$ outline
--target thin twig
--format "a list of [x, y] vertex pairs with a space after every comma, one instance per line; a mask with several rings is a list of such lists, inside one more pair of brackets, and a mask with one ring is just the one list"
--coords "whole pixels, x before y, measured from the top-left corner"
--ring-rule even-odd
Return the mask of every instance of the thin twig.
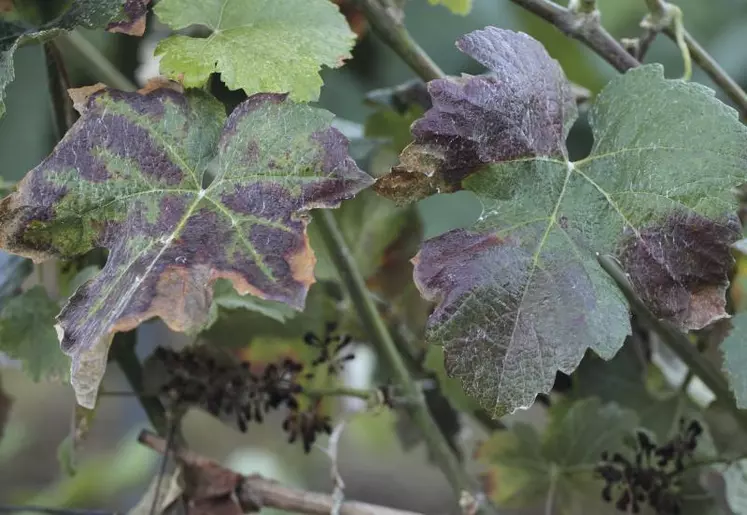
[[[334, 499], [329, 495], [287, 487], [275, 481], [266, 479], [258, 475], [242, 476], [223, 468], [217, 463], [189, 450], [177, 446], [173, 451], [178, 460], [187, 466], [203, 468], [208, 466], [224, 470], [226, 475], [235, 475], [240, 486], [236, 494], [241, 505], [252, 505], [259, 501], [261, 507], [275, 508], [288, 511], [312, 515], [329, 515], [334, 505]], [[360, 502], [347, 501], [341, 504], [339, 515], [422, 515], [416, 512], [401, 510]], [[142, 431], [138, 439], [139, 442], [162, 454], [166, 452], [167, 445], [165, 440], [148, 431]]]
[[459, 498], [464, 491], [470, 492], [478, 499], [480, 490], [477, 484], [465, 471], [429, 412], [422, 390], [414, 380], [377, 309], [373, 299], [367, 289], [363, 278], [331, 212], [322, 210], [315, 213], [315, 220], [325, 245], [366, 331], [373, 343], [389, 364], [404, 395], [413, 401], [403, 407], [422, 432], [425, 442]]
[[[680, 35], [691, 57], [699, 66], [727, 95], [739, 108], [743, 115], [747, 116], [747, 94], [700, 44], [684, 29]], [[667, 11], [674, 6], [663, 0], [644, 0], [653, 19], [660, 19], [666, 16]], [[679, 39], [676, 28], [671, 24], [661, 28], [665, 34], [677, 44]]]
[[663, 321], [658, 319], [643, 303], [633, 289], [625, 274], [612, 258], [605, 256], [600, 256], [599, 261], [604, 270], [613, 278], [626, 297], [633, 312], [637, 315], [639, 320], [656, 333], [661, 339], [714, 394], [718, 402], [722, 404], [728, 410], [743, 429], [747, 432], [747, 412], [738, 409], [728, 383], [718, 369], [705, 359], [685, 335], [671, 327]]
[[[718, 85], [739, 109], [743, 116], [747, 116], [747, 93], [739, 85], [717, 62], [692, 36], [686, 29], [683, 34], [684, 41], [694, 62]], [[676, 42], [676, 35], [674, 30], [665, 28], [664, 33], [674, 41]]]
[[52, 515], [118, 515], [114, 512], [105, 510], [78, 509], [72, 508], [59, 508], [39, 506], [27, 505], [10, 506], [8, 505], [0, 505], [0, 513], [18, 514], [19, 513], [36, 513]]
[[622, 72], [639, 65], [638, 60], [628, 53], [623, 46], [602, 27], [597, 14], [593, 13], [574, 12], [553, 2], [546, 0], [510, 0], [514, 3], [542, 18], [553, 25], [568, 36], [582, 42], [610, 64], [618, 71]]

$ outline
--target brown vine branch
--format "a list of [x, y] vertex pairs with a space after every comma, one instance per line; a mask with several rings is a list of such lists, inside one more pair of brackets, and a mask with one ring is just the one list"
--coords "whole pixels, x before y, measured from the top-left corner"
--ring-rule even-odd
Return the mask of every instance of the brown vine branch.
[[547, 0], [510, 0], [515, 4], [535, 14], [553, 25], [566, 35], [583, 43], [614, 67], [618, 72], [623, 72], [640, 64], [618, 41], [605, 30], [601, 24], [598, 11], [587, 13], [580, 9], [576, 11], [563, 7]]
[[[178, 447], [170, 451], [182, 465], [198, 470], [213, 470], [221, 475], [221, 484], [235, 482], [236, 487], [233, 493], [241, 507], [251, 507], [255, 510], [265, 507], [312, 515], [328, 515], [335, 505], [335, 500], [330, 495], [287, 487], [275, 481], [266, 479], [256, 474], [244, 476], [224, 468], [216, 462], [189, 450]], [[341, 503], [338, 514], [343, 515], [423, 515], [416, 512], [402, 510], [361, 502], [348, 501]], [[165, 440], [151, 432], [143, 430], [138, 437], [139, 442], [161, 454], [167, 452], [167, 445]]]

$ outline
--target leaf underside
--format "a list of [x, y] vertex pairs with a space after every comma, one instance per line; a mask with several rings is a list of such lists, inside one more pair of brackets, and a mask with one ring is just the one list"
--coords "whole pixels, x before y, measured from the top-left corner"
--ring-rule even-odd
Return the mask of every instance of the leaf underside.
[[110, 251], [104, 270], [78, 289], [58, 316], [62, 350], [73, 358], [73, 385], [82, 361], [104, 363], [95, 359], [106, 354], [110, 334], [132, 329], [145, 320], [159, 315], [172, 330], [192, 332], [209, 322], [213, 283], [220, 278], [229, 279], [239, 294], [251, 294], [301, 309], [313, 275], [315, 259], [305, 232], [310, 208], [334, 207], [373, 182], [347, 154], [347, 139], [330, 126], [331, 113], [287, 100], [284, 94], [260, 94], [250, 97], [226, 119], [222, 105], [202, 92], [181, 93], [170, 86], [156, 85], [133, 94], [104, 88], [83, 99], [82, 115], [47, 159], [26, 175], [15, 193], [0, 201], [0, 247], [39, 261], [52, 257], [70, 258], [102, 246]]
[[626, 300], [597, 262], [598, 253], [616, 255], [638, 292], [655, 314], [684, 330], [701, 328], [725, 316], [727, 274], [734, 262], [728, 247], [740, 234], [732, 188], [744, 182], [747, 159], [747, 129], [739, 123], [736, 112], [716, 100], [712, 91], [702, 86], [664, 78], [660, 65], [641, 66], [612, 81], [599, 95], [588, 115], [595, 141], [589, 157], [573, 163], [568, 160], [565, 139], [577, 115], [569, 85], [560, 68], [539, 43], [528, 36], [491, 27], [465, 35], [457, 46], [492, 71], [492, 75], [435, 80], [428, 84], [434, 107], [412, 126], [415, 141], [401, 153], [400, 164], [374, 186], [378, 192], [403, 203], [436, 193], [464, 189], [473, 191], [484, 205], [483, 215], [473, 229], [453, 231], [425, 242], [415, 261], [415, 280], [424, 297], [439, 303], [429, 321], [428, 341], [444, 345], [447, 373], [460, 378], [465, 389], [496, 415], [531, 405], [537, 393], [550, 391], [557, 371], [572, 372], [588, 347], [607, 360], [619, 349], [630, 330]]
[[288, 92], [293, 99], [307, 101], [318, 99], [322, 82], [319, 73], [321, 66], [336, 68], [349, 58], [355, 37], [337, 6], [328, 0], [206, 0], [195, 2], [191, 0], [163, 0], [154, 8], [160, 20], [176, 30], [195, 25], [207, 27], [211, 34], [206, 38], [197, 38], [180, 35], [174, 35], [160, 42], [154, 54], [161, 56], [160, 67], [162, 73], [190, 87], [202, 86], [212, 73], [220, 73], [222, 79], [230, 89], [242, 89], [249, 95], [259, 92]]
[[[39, 18], [32, 20], [26, 19], [31, 13], [20, 13], [13, 9], [6, 11], [0, 10], [0, 118], [5, 113], [5, 107], [3, 100], [5, 87], [14, 79], [13, 56], [18, 47], [30, 41], [45, 41], [58, 35], [63, 31], [73, 30], [77, 27], [90, 28], [106, 28], [110, 31], [134, 35], [143, 35], [145, 28], [145, 17], [149, 0], [77, 0], [73, 2], [68, 2], [62, 11], [52, 20], [42, 22]], [[54, 11], [58, 4], [62, 6], [65, 2], [55, 0], [45, 5], [45, 10]]]

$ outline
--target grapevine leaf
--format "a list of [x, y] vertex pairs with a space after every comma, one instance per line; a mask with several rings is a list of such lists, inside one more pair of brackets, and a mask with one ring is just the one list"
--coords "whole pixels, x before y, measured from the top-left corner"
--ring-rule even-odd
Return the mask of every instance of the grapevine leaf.
[[465, 16], [471, 12], [472, 6], [472, 0], [429, 0], [430, 5], [436, 5], [440, 4], [444, 6], [449, 9], [452, 13], [460, 15]]
[[741, 409], [747, 409], [747, 313], [739, 313], [731, 320], [733, 327], [731, 332], [721, 345], [724, 361], [724, 367], [736, 399], [737, 406]]
[[625, 344], [612, 360], [606, 361], [591, 353], [586, 355], [573, 375], [573, 396], [579, 398], [598, 397], [604, 402], [613, 402], [625, 408], [633, 410], [637, 413], [641, 426], [652, 432], [661, 440], [668, 438], [678, 428], [677, 424], [685, 409], [690, 407], [687, 398], [675, 391], [669, 395], [655, 396], [646, 385], [646, 372], [650, 365], [636, 349], [632, 341]]
[[161, 72], [189, 87], [195, 87], [203, 85], [212, 73], [220, 73], [223, 80], [230, 89], [242, 89], [249, 95], [259, 92], [288, 92], [292, 98], [305, 101], [318, 99], [322, 82], [319, 72], [321, 66], [338, 67], [349, 57], [355, 38], [339, 8], [328, 0], [208, 0], [197, 2], [189, 0], [162, 0], [155, 8], [158, 17], [173, 29], [180, 29], [195, 25], [207, 27], [211, 33], [207, 39], [175, 35], [160, 42], [155, 53], [162, 58], [160, 62]]
[[740, 460], [727, 466], [723, 466], [715, 467], [722, 473], [725, 484], [725, 495], [727, 503], [734, 514], [742, 515], [747, 513], [747, 460]]
[[589, 157], [570, 163], [564, 141], [576, 114], [570, 88], [558, 64], [531, 37], [490, 27], [464, 36], [457, 46], [493, 71], [494, 75], [432, 81], [429, 85], [434, 107], [413, 125], [414, 142], [402, 152], [400, 165], [376, 183], [378, 191], [400, 201], [463, 188], [475, 192], [485, 209], [474, 230], [456, 230], [425, 242], [416, 259], [415, 279], [424, 297], [439, 303], [429, 321], [429, 342], [444, 345], [447, 373], [461, 379], [466, 390], [496, 415], [529, 405], [537, 393], [550, 391], [557, 371], [572, 373], [588, 347], [607, 360], [619, 349], [630, 329], [625, 299], [597, 262], [598, 252], [617, 257], [640, 295], [655, 314], [685, 330], [701, 328], [724, 317], [727, 274], [734, 262], [728, 246], [740, 235], [732, 189], [745, 178], [747, 128], [740, 124], [735, 112], [715, 99], [711, 90], [702, 86], [664, 78], [660, 65], [641, 66], [612, 81], [599, 95], [588, 117], [596, 140]]
[[213, 302], [206, 328], [210, 327], [218, 319], [220, 308], [231, 310], [242, 309], [256, 312], [260, 314], [282, 323], [296, 315], [296, 311], [287, 305], [281, 302], [265, 300], [252, 295], [239, 295], [228, 280], [218, 280], [215, 285], [213, 295]]
[[12, 358], [22, 361], [24, 370], [34, 381], [67, 379], [70, 362], [60, 349], [54, 327], [55, 317], [59, 310], [59, 305], [49, 297], [43, 286], [35, 286], [30, 289], [8, 300], [0, 313], [0, 350]]
[[576, 503], [573, 499], [593, 477], [593, 468], [598, 463], [601, 453], [606, 451], [611, 454], [623, 448], [623, 439], [634, 430], [637, 424], [636, 414], [613, 404], [602, 404], [599, 399], [591, 398], [576, 402], [563, 414], [551, 417], [551, 423], [541, 436], [532, 425], [515, 423], [510, 430], [494, 432], [478, 451], [478, 459], [489, 466], [487, 476], [488, 494], [499, 507], [516, 508], [531, 506], [553, 494], [548, 505], [571, 506]]
[[[0, 118], [5, 113], [5, 106], [3, 102], [5, 87], [14, 79], [13, 56], [18, 47], [30, 41], [44, 41], [77, 27], [92, 28], [106, 28], [113, 32], [121, 32], [134, 35], [142, 35], [145, 28], [145, 16], [149, 0], [77, 0], [73, 2], [68, 2], [64, 9], [53, 19], [40, 23], [38, 19], [31, 20], [24, 16], [25, 12], [19, 12], [11, 7], [0, 9]], [[45, 5], [45, 9], [55, 10], [56, 5]], [[56, 1], [57, 5], [64, 3]]]
[[30, 274], [32, 267], [30, 261], [17, 256], [11, 255], [0, 251], [0, 309], [2, 309], [5, 300], [13, 296], [18, 291], [26, 277]]
[[160, 316], [172, 330], [194, 332], [209, 321], [213, 282], [220, 278], [229, 279], [240, 294], [251, 294], [301, 309], [313, 276], [314, 256], [305, 233], [309, 208], [334, 207], [372, 182], [347, 155], [347, 139], [330, 127], [331, 113], [287, 100], [285, 95], [260, 94], [250, 97], [226, 119], [221, 104], [201, 91], [184, 94], [161, 84], [131, 94], [104, 88], [90, 94], [81, 116], [48, 158], [24, 178], [15, 193], [0, 202], [0, 244], [8, 250], [40, 261], [50, 257], [73, 257], [100, 246], [110, 250], [106, 266], [96, 277], [79, 288], [58, 316], [61, 348], [73, 358], [73, 371], [80, 371], [83, 358], [99, 363], [111, 334], [132, 329], [148, 318]]

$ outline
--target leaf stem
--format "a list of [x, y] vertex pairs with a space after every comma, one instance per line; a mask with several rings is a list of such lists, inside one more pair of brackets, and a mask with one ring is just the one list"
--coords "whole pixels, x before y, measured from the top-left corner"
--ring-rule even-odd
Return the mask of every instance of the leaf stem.
[[355, 0], [356, 5], [363, 13], [374, 30], [380, 38], [402, 58], [404, 62], [426, 82], [432, 80], [444, 77], [444, 73], [438, 66], [413, 39], [405, 27], [403, 21], [404, 15], [401, 8], [391, 0]]
[[747, 432], [747, 412], [738, 409], [733, 395], [726, 380], [717, 368], [707, 361], [703, 357], [697, 349], [684, 334], [676, 330], [664, 321], [660, 320], [643, 304], [642, 300], [638, 297], [623, 271], [610, 256], [599, 256], [599, 262], [603, 269], [611, 276], [628, 300], [632, 311], [637, 315], [639, 319], [659, 336], [664, 344], [668, 346], [713, 393], [718, 401], [727, 409], [742, 428]]
[[[455, 492], [458, 499], [464, 491], [478, 498], [482, 496], [476, 482], [466, 473], [430, 414], [423, 393], [411, 376], [409, 371], [376, 307], [373, 299], [367, 289], [363, 278], [331, 212], [327, 209], [315, 212], [315, 219], [318, 223], [318, 229], [364, 327], [372, 341], [391, 367], [404, 395], [413, 401], [404, 406], [409, 415], [422, 432], [427, 445]], [[484, 513], [492, 510], [484, 503]]]
[[151, 424], [161, 436], [165, 436], [169, 433], [168, 429], [170, 425], [163, 406], [157, 397], [141, 395], [137, 392], [143, 392], [143, 373], [141, 364], [135, 352], [136, 336], [135, 330], [116, 334], [110, 350], [110, 356], [118, 365], [124, 374], [132, 389], [136, 394]]
[[124, 75], [92, 44], [81, 34], [75, 30], [64, 34], [59, 37], [59, 41], [73, 49], [84, 59], [91, 65], [91, 71], [97, 80], [104, 83], [109, 86], [125, 91], [133, 91], [138, 88]]

